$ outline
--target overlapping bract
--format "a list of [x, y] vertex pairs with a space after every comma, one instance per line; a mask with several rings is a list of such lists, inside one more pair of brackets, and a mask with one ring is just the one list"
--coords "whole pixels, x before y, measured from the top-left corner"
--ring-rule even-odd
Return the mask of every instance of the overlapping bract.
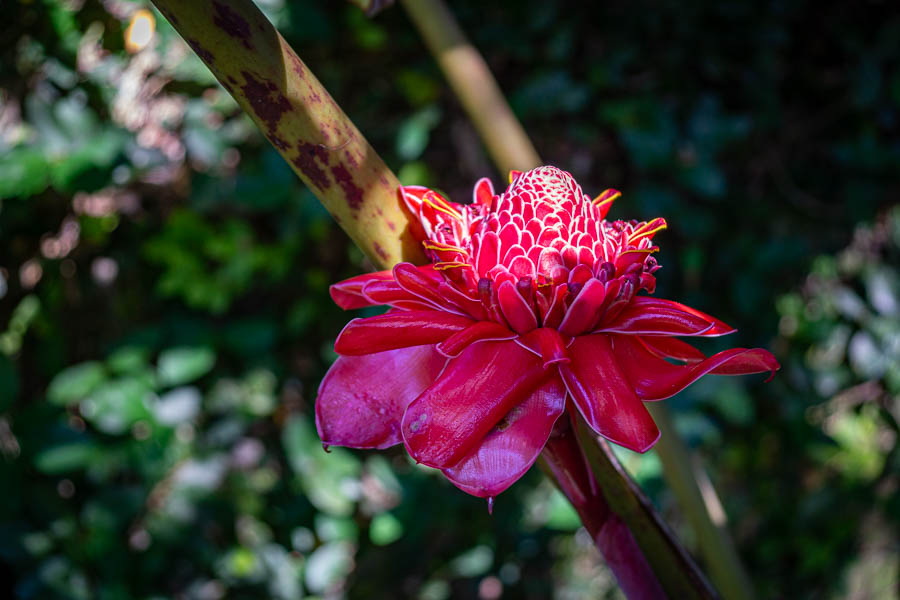
[[458, 487], [476, 496], [494, 497], [523, 475], [536, 459], [569, 402], [599, 435], [638, 452], [647, 451], [660, 435], [643, 402], [668, 398], [707, 373], [734, 375], [777, 370], [778, 362], [763, 349], [732, 349], [708, 357], [676, 336], [718, 336], [735, 331], [720, 320], [676, 302], [636, 294], [655, 290], [654, 235], [666, 226], [665, 221], [606, 221], [604, 217], [619, 192], [609, 189], [592, 201], [568, 173], [549, 166], [522, 173], [512, 172], [509, 189], [497, 196], [487, 178], [476, 183], [472, 204], [458, 205], [423, 187], [401, 187], [400, 196], [417, 219], [416, 230], [432, 263], [418, 267], [405, 262], [388, 271], [358, 276], [332, 286], [332, 298], [345, 309], [384, 304], [393, 308], [383, 315], [350, 321], [334, 346], [340, 356], [322, 382], [316, 406], [317, 427], [324, 444], [381, 449], [402, 442], [414, 460], [439, 469]]

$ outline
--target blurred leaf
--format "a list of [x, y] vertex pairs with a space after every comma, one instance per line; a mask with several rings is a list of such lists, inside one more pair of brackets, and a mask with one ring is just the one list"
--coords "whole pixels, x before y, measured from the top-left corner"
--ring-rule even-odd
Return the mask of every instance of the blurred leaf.
[[199, 390], [193, 387], [180, 387], [172, 390], [163, 395], [153, 403], [152, 408], [156, 421], [163, 425], [172, 426], [192, 421], [199, 413], [202, 400]]
[[46, 159], [42, 152], [24, 147], [10, 151], [0, 158], [0, 199], [19, 197], [25, 198], [45, 190], [49, 182], [50, 170]]
[[371, 542], [378, 546], [388, 545], [401, 538], [403, 534], [403, 524], [395, 517], [391, 513], [385, 512], [377, 515], [372, 519], [369, 530], [369, 534]]
[[34, 465], [41, 472], [50, 475], [57, 475], [86, 468], [95, 461], [103, 451], [102, 447], [91, 441], [72, 441], [49, 447], [37, 453], [34, 459]]
[[484, 574], [492, 567], [494, 559], [494, 553], [492, 549], [484, 545], [479, 545], [457, 557], [451, 562], [449, 566], [452, 572], [461, 577], [473, 577]]
[[51, 402], [58, 405], [68, 405], [79, 401], [85, 398], [107, 379], [107, 374], [102, 364], [98, 362], [85, 362], [65, 369], [57, 374], [51, 381], [47, 390], [47, 399]]
[[441, 113], [438, 107], [434, 104], [422, 109], [405, 120], [397, 130], [396, 152], [403, 160], [410, 161], [419, 158], [427, 146], [431, 130], [440, 123]]
[[353, 563], [353, 550], [351, 544], [344, 542], [330, 542], [319, 547], [309, 556], [305, 571], [305, 582], [310, 591], [320, 594], [337, 587], [351, 571]]
[[144, 381], [136, 378], [128, 377], [113, 380], [103, 383], [94, 389], [86, 399], [81, 402], [81, 414], [90, 422], [102, 432], [115, 435], [124, 433], [139, 420], [146, 419], [151, 416], [146, 402], [152, 393], [152, 388]]
[[164, 386], [173, 386], [191, 382], [203, 376], [213, 368], [216, 359], [215, 354], [211, 349], [203, 347], [181, 347], [163, 350], [160, 354], [157, 363], [157, 371], [160, 384]]
[[360, 465], [353, 455], [341, 448], [332, 448], [326, 453], [322, 448], [322, 444], [313, 428], [306, 420], [300, 417], [293, 417], [286, 423], [282, 435], [282, 442], [290, 464], [297, 476], [304, 491], [314, 506], [326, 513], [337, 516], [345, 516], [351, 513], [359, 493], [359, 479]]

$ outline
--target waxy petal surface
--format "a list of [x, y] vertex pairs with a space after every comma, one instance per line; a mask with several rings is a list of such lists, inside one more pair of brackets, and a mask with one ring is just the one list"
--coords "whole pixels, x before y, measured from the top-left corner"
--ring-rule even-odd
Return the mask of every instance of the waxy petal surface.
[[413, 346], [438, 343], [473, 324], [474, 320], [452, 313], [437, 311], [397, 311], [368, 318], [351, 320], [339, 335], [335, 343], [335, 351], [342, 355], [360, 355]]
[[589, 335], [576, 338], [569, 350], [571, 362], [559, 364], [559, 371], [577, 407], [593, 430], [613, 442], [638, 452], [646, 452], [659, 438], [659, 431], [649, 413], [634, 391], [631, 383], [617, 364], [608, 335]]
[[632, 301], [609, 322], [603, 324], [595, 331], [600, 332], [651, 336], [655, 335], [670, 336], [697, 336], [704, 335], [716, 325], [714, 322], [678, 308], [663, 305], [650, 308], [642, 304], [636, 304]]
[[369, 273], [357, 276], [329, 286], [329, 292], [334, 302], [340, 307], [345, 310], [356, 309], [374, 305], [372, 301], [363, 295], [362, 291], [366, 284], [375, 281], [385, 282], [394, 280], [391, 270]]
[[635, 310], [645, 310], [649, 312], [656, 310], [674, 310], [689, 314], [704, 320], [713, 324], [713, 326], [702, 334], [705, 337], [711, 337], [725, 335], [735, 332], [736, 329], [728, 325], [719, 319], [693, 308], [671, 300], [641, 296], [637, 296], [632, 299], [632, 304]]
[[492, 428], [470, 453], [456, 465], [443, 471], [450, 481], [467, 493], [480, 497], [493, 497], [505, 490], [525, 473], [535, 461], [543, 448], [557, 419], [563, 414], [565, 407], [566, 389], [559, 377], [552, 377], [533, 392], [528, 398], [508, 412], [499, 423]]
[[420, 346], [360, 356], [339, 357], [331, 367], [320, 385], [316, 402], [316, 426], [323, 444], [363, 448], [384, 448], [401, 443], [400, 425], [403, 414], [409, 403], [413, 400], [436, 379], [448, 360], [436, 352], [432, 346]]
[[514, 407], [525, 399], [548, 377], [538, 357], [513, 342], [482, 342], [469, 346], [458, 358], [451, 360], [439, 378], [415, 400], [410, 404], [403, 418], [402, 431], [407, 450], [414, 459], [428, 466], [444, 469], [453, 467], [478, 444], [491, 429]]
[[436, 346], [436, 350], [447, 357], [456, 357], [466, 348], [473, 343], [490, 340], [496, 341], [501, 340], [510, 340], [518, 336], [506, 327], [491, 321], [480, 321], [454, 334]]
[[672, 396], [706, 374], [738, 375], [768, 372], [773, 373], [781, 367], [772, 354], [765, 350], [737, 348], [723, 351], [696, 363], [687, 365], [674, 365], [653, 354], [637, 339], [633, 339], [629, 336], [613, 336], [613, 346], [623, 371], [631, 382], [638, 396], [644, 400], [661, 400]]

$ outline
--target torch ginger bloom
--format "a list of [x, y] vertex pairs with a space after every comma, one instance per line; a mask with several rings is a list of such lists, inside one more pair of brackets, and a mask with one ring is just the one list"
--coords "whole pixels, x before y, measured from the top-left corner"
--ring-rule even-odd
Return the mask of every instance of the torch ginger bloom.
[[512, 172], [509, 189], [496, 196], [489, 179], [476, 183], [472, 205], [459, 205], [424, 187], [401, 187], [401, 198], [418, 220], [418, 234], [432, 263], [421, 267], [402, 262], [392, 270], [358, 276], [332, 286], [332, 299], [346, 310], [381, 304], [393, 307], [384, 315], [350, 321], [335, 342], [338, 359], [322, 381], [316, 405], [316, 423], [323, 444], [362, 448], [385, 448], [402, 442], [415, 461], [440, 469], [459, 488], [478, 497], [494, 497], [520, 478], [536, 460], [559, 417], [573, 405], [597, 434], [634, 451], [645, 452], [657, 441], [660, 432], [642, 402], [667, 399], [707, 373], [736, 375], [778, 370], [779, 365], [767, 350], [735, 348], [708, 357], [678, 337], [723, 335], [735, 331], [720, 320], [676, 302], [638, 294], [654, 292], [657, 248], [651, 241], [667, 225], [661, 217], [648, 222], [604, 220], [617, 191], [609, 189], [592, 201], [568, 173], [547, 165], [524, 173]]

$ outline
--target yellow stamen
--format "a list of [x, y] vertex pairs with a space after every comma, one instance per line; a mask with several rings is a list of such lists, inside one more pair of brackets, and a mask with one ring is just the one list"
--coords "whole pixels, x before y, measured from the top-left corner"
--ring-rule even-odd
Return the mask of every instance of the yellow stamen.
[[[631, 233], [628, 238], [628, 243], [633, 243], [642, 238], [654, 235], [658, 232], [667, 228], [667, 224], [664, 219], [655, 219], [652, 221], [646, 222]], [[663, 222], [654, 228], [650, 229], [656, 222], [661, 221]]]
[[[599, 208], [605, 207], [621, 196], [623, 194], [617, 190], [607, 189], [595, 198], [593, 199], [593, 203]], [[606, 198], [604, 197], [611, 192], [614, 192], [610, 197]]]
[[514, 170], [510, 170], [509, 173], [509, 184], [512, 184], [515, 178], [522, 174], [522, 171]]
[[423, 245], [426, 249], [440, 251], [444, 251], [459, 252], [464, 254], [468, 254], [466, 250], [462, 248], [449, 244], [438, 242], [431, 240], [427, 240], [423, 242]]
[[632, 253], [636, 253], [651, 254], [658, 252], [660, 250], [658, 246], [654, 246], [646, 249], [632, 249], [623, 251], [617, 255], [621, 257], [626, 254]]
[[438, 196], [432, 193], [424, 195], [423, 203], [427, 204], [436, 210], [444, 213], [458, 220], [462, 220], [462, 216]]
[[459, 268], [471, 266], [467, 263], [455, 261], [453, 262], [442, 262], [434, 263], [434, 270], [445, 270], [453, 268]]

